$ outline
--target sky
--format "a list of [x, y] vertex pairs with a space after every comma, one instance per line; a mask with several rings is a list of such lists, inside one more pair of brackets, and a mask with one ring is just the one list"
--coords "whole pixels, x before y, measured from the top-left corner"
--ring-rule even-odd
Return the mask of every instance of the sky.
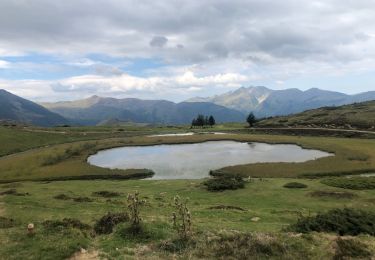
[[275, 89], [298, 88], [302, 90], [318, 88], [351, 94], [375, 90], [375, 0], [282, 0], [191, 0], [187, 1], [173, 0], [67, 0], [61, 1], [39, 0], [0, 0], [0, 88], [37, 102], [81, 99], [94, 95], [123, 98], [132, 97], [147, 99], [166, 99], [178, 102], [196, 96], [209, 96], [237, 89], [242, 86], [264, 86]]

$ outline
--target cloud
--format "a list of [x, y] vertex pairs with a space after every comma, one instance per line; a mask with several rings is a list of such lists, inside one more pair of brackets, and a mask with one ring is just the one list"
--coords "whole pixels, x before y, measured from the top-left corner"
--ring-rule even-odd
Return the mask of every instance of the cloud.
[[[87, 0], [65, 1], [56, 2], [47, 0], [21, 1], [0, 0], [0, 61], [0, 68], [9, 70], [9, 65], [4, 57], [37, 53], [58, 57], [81, 72], [62, 77], [58, 82], [63, 85], [67, 82], [79, 79], [72, 77], [78, 74], [90, 81], [90, 88], [85, 90], [88, 94], [93, 88], [108, 93], [116, 93], [111, 91], [130, 91], [128, 85], [141, 96], [150, 96], [151, 90], [164, 89], [160, 86], [169, 86], [170, 92], [175, 88], [179, 98], [180, 91], [188, 89], [188, 83], [191, 90], [201, 89], [202, 93], [207, 89], [220, 89], [241, 84], [251, 84], [253, 80], [262, 80], [272, 82], [283, 81], [286, 88], [289, 79], [304, 77], [316, 78], [375, 70], [375, 0], [342, 1], [338, 0], [318, 0], [306, 1], [286, 0], [282, 1], [268, 0], [240, 0], [172, 1], [98, 0], [94, 2]], [[151, 59], [160, 60], [163, 65], [157, 68], [145, 68], [141, 65], [137, 67], [136, 75], [141, 74], [145, 77], [138, 77], [125, 74], [126, 68], [110, 62], [108, 63], [91, 58], [91, 54], [106, 55], [120, 59]], [[68, 84], [67, 92], [61, 92], [65, 88], [57, 85], [54, 87], [58, 93], [78, 92], [80, 84], [73, 86]], [[42, 73], [38, 70], [33, 79], [38, 79]], [[47, 64], [36, 64], [45, 71]], [[28, 86], [36, 88], [37, 81]], [[196, 67], [186, 73], [186, 68]], [[46, 81], [40, 82], [45, 89]], [[63, 70], [53, 66], [54, 71]], [[154, 95], [163, 95], [154, 91]], [[147, 92], [143, 95], [141, 89]]]
[[2, 69], [9, 68], [10, 64], [9, 62], [2, 60], [0, 60], [0, 69]]
[[153, 47], [159, 47], [159, 48], [163, 47], [167, 44], [168, 40], [166, 37], [162, 36], [154, 36], [150, 42], [150, 46]]
[[52, 80], [37, 81], [23, 80], [13, 81], [0, 80], [0, 87], [8, 90], [19, 95], [39, 101], [57, 101], [61, 99], [78, 99], [95, 94], [105, 96], [128, 97], [136, 94], [140, 97], [150, 99], [172, 97], [176, 95], [180, 95], [180, 100], [190, 97], [192, 93], [206, 89], [211, 91], [211, 87], [216, 88], [222, 88], [226, 90], [241, 86], [249, 78], [243, 75], [232, 73], [220, 74], [205, 76], [197, 76], [191, 71], [186, 71], [185, 73], [178, 75], [159, 77], [147, 77], [147, 78], [132, 76], [124, 73], [116, 75], [85, 75], [67, 78], [60, 80]]

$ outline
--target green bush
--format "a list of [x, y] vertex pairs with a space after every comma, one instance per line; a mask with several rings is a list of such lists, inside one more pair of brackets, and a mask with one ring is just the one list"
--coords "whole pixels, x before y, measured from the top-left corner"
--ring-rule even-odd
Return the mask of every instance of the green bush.
[[348, 189], [359, 190], [368, 190], [375, 189], [375, 177], [352, 177], [348, 178], [343, 177], [339, 178], [334, 178], [324, 179], [320, 182], [329, 186], [330, 186]]
[[287, 183], [282, 187], [287, 188], [294, 188], [298, 189], [303, 188], [307, 188], [307, 185], [306, 185], [302, 183], [294, 182], [289, 182], [291, 183]]
[[375, 235], [375, 213], [359, 210], [346, 208], [344, 209], [334, 209], [329, 211], [325, 213], [320, 213], [313, 217], [302, 217], [294, 224], [287, 229], [291, 231], [305, 233], [313, 231], [320, 232], [332, 232], [336, 233], [340, 235], [351, 235], [355, 236], [360, 234], [364, 234]]
[[220, 175], [222, 176], [217, 176], [213, 178], [209, 179], [202, 183], [207, 187], [208, 192], [209, 191], [215, 191], [234, 190], [244, 188], [245, 184], [245, 182], [242, 177], [238, 176], [224, 175]]

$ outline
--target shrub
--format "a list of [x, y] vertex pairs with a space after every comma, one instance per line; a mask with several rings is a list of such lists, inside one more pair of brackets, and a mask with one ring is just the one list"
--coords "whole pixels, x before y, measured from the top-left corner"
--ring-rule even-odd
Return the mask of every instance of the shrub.
[[0, 192], [0, 195], [11, 195], [18, 196], [22, 196], [31, 195], [28, 193], [20, 193], [16, 191], [18, 190], [14, 189], [10, 189], [2, 192]]
[[56, 199], [61, 200], [69, 200], [72, 198], [67, 195], [63, 194], [59, 194], [53, 197]]
[[352, 258], [361, 259], [369, 258], [373, 255], [372, 254], [368, 249], [367, 245], [359, 241], [352, 239], [346, 239], [338, 238], [336, 241], [336, 247], [334, 259], [348, 259]]
[[351, 199], [355, 197], [356, 195], [352, 193], [348, 192], [336, 191], [315, 191], [310, 193], [310, 196], [315, 197], [320, 197], [324, 198], [324, 197], [328, 198], [339, 199]]
[[329, 186], [330, 186], [348, 189], [358, 190], [375, 189], [375, 177], [352, 177], [348, 178], [334, 178], [324, 179], [320, 182]]
[[117, 197], [121, 195], [122, 194], [118, 192], [106, 191], [96, 191], [98, 192], [93, 192], [92, 195], [97, 196], [105, 197], [106, 198]]
[[286, 184], [282, 186], [285, 188], [289, 188], [296, 189], [307, 188], [307, 185], [303, 184], [304, 183], [294, 182], [289, 182], [291, 183], [286, 183]]
[[209, 179], [202, 183], [207, 187], [208, 192], [209, 191], [215, 191], [234, 190], [244, 188], [245, 184], [245, 182], [242, 177], [238, 176], [225, 175], [222, 175]]
[[187, 207], [187, 200], [183, 201], [181, 200], [179, 196], [175, 196], [174, 199], [174, 206], [176, 210], [177, 211], [172, 213], [173, 226], [174, 228], [177, 232], [181, 240], [186, 240], [190, 237], [191, 233], [191, 215], [189, 210]]
[[95, 232], [98, 234], [109, 234], [113, 232], [113, 229], [117, 224], [129, 221], [129, 215], [126, 213], [107, 213], [107, 214], [100, 218], [96, 223], [94, 227]]
[[364, 234], [375, 235], [375, 213], [347, 208], [343, 209], [334, 209], [329, 211], [325, 213], [320, 213], [313, 217], [302, 217], [294, 224], [287, 228], [291, 231], [305, 233], [313, 231], [322, 232], [334, 232], [340, 235], [351, 235], [355, 236], [363, 233]]
[[0, 229], [9, 228], [14, 227], [16, 225], [16, 221], [13, 219], [0, 216]]
[[93, 200], [93, 199], [86, 197], [77, 197], [72, 199], [74, 200], [72, 201], [79, 202], [92, 202]]
[[89, 230], [91, 229], [90, 225], [82, 223], [81, 221], [76, 219], [70, 218], [64, 218], [62, 221], [58, 220], [47, 220], [42, 223], [42, 224], [46, 229], [51, 230], [61, 230], [67, 228], [75, 228], [81, 230]]

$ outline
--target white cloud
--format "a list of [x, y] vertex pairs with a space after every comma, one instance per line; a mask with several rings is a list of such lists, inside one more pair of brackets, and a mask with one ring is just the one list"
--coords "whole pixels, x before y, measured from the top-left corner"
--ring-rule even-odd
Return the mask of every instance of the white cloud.
[[205, 88], [218, 88], [229, 89], [241, 86], [248, 78], [243, 75], [232, 73], [221, 74], [205, 76], [196, 76], [192, 71], [188, 71], [181, 75], [176, 75], [168, 77], [146, 77], [148, 78], [137, 77], [126, 74], [108, 76], [94, 75], [85, 75], [73, 77], [55, 81], [29, 80], [4, 80], [0, 81], [0, 87], [27, 98], [39, 101], [47, 101], [65, 99], [77, 99], [90, 96], [90, 95], [97, 94], [104, 96], [130, 97], [135, 94], [140, 97], [149, 99], [156, 98], [164, 98], [178, 94], [181, 101], [185, 98], [190, 97], [192, 93], [200, 91]]
[[6, 61], [2, 60], [0, 60], [0, 69], [10, 68], [8, 67], [10, 67], [10, 63]]

